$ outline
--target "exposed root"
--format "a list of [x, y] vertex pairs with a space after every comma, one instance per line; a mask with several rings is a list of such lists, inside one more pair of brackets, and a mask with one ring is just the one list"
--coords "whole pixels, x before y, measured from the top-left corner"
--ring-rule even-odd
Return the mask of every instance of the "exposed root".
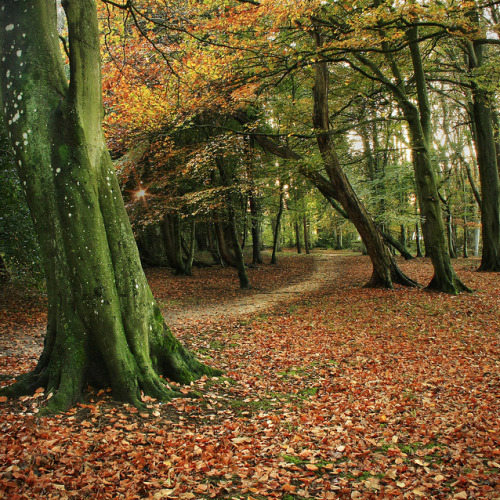
[[404, 286], [415, 288], [419, 288], [422, 286], [418, 282], [409, 277], [399, 269], [399, 268], [394, 262], [391, 266], [391, 275], [393, 282], [398, 284]]
[[445, 293], [456, 295], [460, 293], [471, 293], [474, 291], [464, 284], [463, 284], [459, 278], [455, 276], [451, 279], [442, 280], [438, 280], [435, 274], [432, 279], [425, 289], [427, 290]]

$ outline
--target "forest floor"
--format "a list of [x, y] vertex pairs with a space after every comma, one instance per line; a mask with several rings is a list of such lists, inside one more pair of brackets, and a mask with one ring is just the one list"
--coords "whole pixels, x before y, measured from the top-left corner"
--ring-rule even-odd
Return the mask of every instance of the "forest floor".
[[[174, 333], [205, 362], [225, 371], [223, 377], [203, 378], [192, 386], [204, 395], [198, 399], [180, 398], [164, 404], [146, 397], [148, 412], [112, 402], [108, 391], [89, 391], [87, 399], [63, 415], [37, 417], [46, 397], [41, 389], [35, 396], [0, 402], [0, 497], [14, 499], [85, 498], [259, 499], [272, 498], [417, 498], [500, 499], [500, 282], [498, 273], [476, 273], [477, 259], [459, 259], [453, 262], [459, 275], [475, 292], [454, 296], [398, 287], [394, 291], [361, 289], [372, 271], [367, 257], [316, 252], [311, 256], [280, 255], [278, 266], [263, 265], [249, 271], [254, 289], [240, 292], [233, 269], [196, 269], [193, 277], [174, 277], [165, 269], [148, 269], [148, 279]], [[46, 316], [44, 295], [12, 285], [0, 289], [0, 381], [34, 367], [42, 345]], [[398, 262], [405, 272], [425, 285], [431, 279], [433, 269], [425, 258]]]

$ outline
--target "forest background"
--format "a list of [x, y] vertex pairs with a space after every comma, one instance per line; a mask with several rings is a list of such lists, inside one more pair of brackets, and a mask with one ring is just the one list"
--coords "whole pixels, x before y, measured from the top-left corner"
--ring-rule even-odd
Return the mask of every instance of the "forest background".
[[[176, 438], [194, 441], [167, 464], [163, 473], [151, 476], [144, 466], [145, 455], [133, 453], [119, 427], [135, 444], [142, 442], [134, 418], [169, 419], [156, 399], [142, 395], [154, 413], [123, 413], [115, 406], [104, 417], [106, 437], [140, 469], [141, 482], [124, 476], [116, 492], [189, 498], [229, 494], [295, 496], [400, 494], [443, 497], [494, 496], [498, 473], [495, 398], [498, 382], [498, 321], [494, 313], [500, 259], [497, 84], [498, 8], [496, 2], [264, 2], [102, 2], [98, 3], [101, 36], [105, 132], [144, 266], [168, 266], [178, 277], [208, 266], [235, 267], [241, 289], [251, 288], [251, 276], [267, 258], [276, 265], [281, 247], [292, 246], [307, 253], [314, 248], [349, 249], [366, 253], [371, 262], [353, 260], [344, 278], [354, 289], [342, 294], [339, 282], [318, 305], [301, 305], [300, 313], [307, 324], [288, 314], [249, 323], [255, 350], [250, 353], [238, 332], [246, 323], [201, 327], [191, 346], [203, 345], [209, 360], [228, 369], [228, 378], [201, 379], [215, 388], [204, 405], [189, 405], [182, 398], [172, 405], [174, 413], [192, 412], [193, 435], [174, 425], [165, 439], [155, 426], [154, 444], [169, 446]], [[102, 417], [94, 399], [78, 407], [77, 427], [61, 426], [58, 418], [42, 420], [40, 428], [18, 426], [39, 404], [27, 395], [5, 423], [7, 446], [16, 446], [17, 457], [3, 474], [5, 491], [33, 488], [42, 496], [48, 489], [78, 491], [84, 482], [89, 494], [106, 491], [106, 481], [92, 487], [89, 469], [74, 482], [65, 457], [87, 457], [98, 471], [99, 447], [71, 447], [66, 433], [78, 435]], [[41, 260], [8, 143], [9, 123], [2, 139], [1, 267], [3, 279], [34, 277], [42, 270]], [[297, 331], [306, 332], [324, 333], [328, 344], [338, 350], [315, 362], [318, 350], [310, 348], [306, 363], [298, 363], [304, 344], [289, 348]], [[283, 326], [282, 352], [254, 362], [255, 374], [243, 368], [243, 358], [261, 355], [276, 335], [276, 323]], [[325, 308], [332, 293], [346, 305], [361, 298], [363, 305], [331, 330], [337, 307]], [[400, 363], [413, 374], [389, 384], [395, 373], [388, 368], [399, 350], [406, 354]], [[41, 458], [35, 458], [31, 446], [14, 445], [20, 433], [33, 445], [56, 435]], [[356, 383], [358, 371], [367, 369], [374, 389], [363, 392]], [[225, 335], [237, 336], [236, 357], [224, 359]], [[356, 315], [365, 317], [373, 303], [384, 312], [361, 328]], [[364, 283], [370, 288], [396, 288], [397, 298], [357, 288]], [[271, 385], [269, 377], [282, 362], [281, 387]], [[61, 21], [61, 51], [71, 60], [64, 25]], [[412, 319], [426, 325], [421, 339], [408, 323]], [[445, 295], [426, 295], [415, 289], [417, 282]], [[330, 442], [328, 428], [340, 417], [337, 438]], [[431, 339], [437, 346], [424, 363], [420, 358]], [[266, 457], [263, 468], [251, 461], [258, 449]], [[412, 264], [395, 258], [396, 251], [407, 259], [423, 256]], [[386, 356], [373, 356], [383, 345], [391, 344]], [[21, 356], [15, 370], [33, 365]], [[180, 336], [189, 344], [191, 332], [188, 327]], [[419, 306], [401, 309], [399, 299]], [[343, 337], [345, 329], [355, 334], [347, 343]], [[455, 260], [458, 255], [478, 257], [469, 261]], [[226, 406], [218, 398], [244, 403]], [[343, 358], [332, 368], [326, 359]], [[198, 412], [205, 430], [198, 434]], [[121, 477], [121, 463], [110, 468]], [[454, 362], [462, 363], [463, 371], [452, 370]], [[341, 404], [343, 415], [329, 413]], [[265, 380], [254, 399], [253, 388]], [[282, 405], [291, 412], [278, 417]], [[53, 473], [65, 479], [54, 484]], [[439, 307], [420, 305], [435, 300]], [[465, 318], [475, 325], [466, 331]], [[283, 260], [293, 272], [294, 261]], [[353, 405], [361, 393], [363, 405]], [[220, 283], [229, 288], [220, 270]], [[340, 374], [343, 382], [330, 386]], [[251, 432], [267, 435], [263, 441]], [[300, 409], [300, 422], [292, 415]]]

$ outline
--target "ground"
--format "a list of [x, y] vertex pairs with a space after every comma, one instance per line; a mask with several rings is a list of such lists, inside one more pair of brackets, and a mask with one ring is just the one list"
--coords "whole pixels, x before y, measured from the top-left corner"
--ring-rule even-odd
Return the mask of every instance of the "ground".
[[[203, 394], [199, 399], [177, 399], [165, 405], [145, 397], [151, 411], [142, 413], [129, 406], [113, 403], [108, 393], [90, 390], [87, 400], [63, 415], [40, 418], [35, 414], [47, 396], [41, 391], [19, 401], [7, 400], [0, 405], [0, 494], [10, 499], [67, 498], [218, 498], [222, 499], [307, 498], [500, 498], [500, 432], [500, 351], [498, 273], [477, 273], [478, 260], [454, 260], [459, 277], [476, 292], [454, 296], [398, 287], [394, 291], [361, 289], [371, 274], [366, 256], [316, 254], [312, 256], [283, 256], [277, 268], [267, 264], [249, 272], [254, 288], [250, 291], [238, 291], [234, 270], [195, 270], [194, 277], [173, 277], [165, 270], [148, 270], [148, 280], [173, 330], [202, 360], [225, 371], [223, 377], [203, 379], [192, 385]], [[41, 348], [45, 318], [43, 297], [7, 286], [0, 295], [0, 377], [31, 369]], [[427, 259], [398, 263], [407, 274], [425, 284], [433, 274]]]

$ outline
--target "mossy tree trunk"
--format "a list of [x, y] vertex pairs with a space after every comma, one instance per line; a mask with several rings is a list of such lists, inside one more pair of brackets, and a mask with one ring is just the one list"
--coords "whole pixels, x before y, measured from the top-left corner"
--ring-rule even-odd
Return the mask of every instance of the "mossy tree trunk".
[[284, 192], [281, 180], [279, 182], [279, 207], [276, 219], [273, 236], [273, 247], [271, 259], [270, 264], [277, 264], [277, 259], [276, 254], [278, 250], [280, 234], [281, 220], [284, 209]]
[[[317, 136], [318, 147], [323, 159], [323, 164], [329, 179], [316, 172], [310, 171], [303, 168], [301, 172], [320, 190], [325, 197], [338, 201], [358, 231], [365, 245], [373, 266], [372, 275], [366, 287], [392, 288], [394, 282], [409, 286], [418, 285], [400, 271], [384, 243], [382, 236], [375, 223], [357, 196], [340, 164], [330, 130], [328, 99], [329, 77], [328, 64], [324, 61], [315, 63], [315, 76], [313, 92], [314, 105], [313, 118], [313, 123]], [[314, 36], [318, 49], [322, 44], [322, 38], [319, 33]]]
[[[363, 64], [365, 69], [356, 68], [365, 74], [367, 70], [391, 91], [403, 112], [404, 117], [408, 124], [412, 153], [412, 157], [417, 194], [420, 210], [426, 253], [432, 260], [434, 274], [427, 288], [443, 292], [455, 294], [461, 291], [469, 290], [458, 278], [451, 263], [434, 170], [431, 155], [431, 112], [427, 92], [427, 86], [423, 64], [420, 52], [417, 24], [406, 31], [410, 52], [413, 71], [412, 79], [417, 91], [417, 104], [408, 96], [404, 80], [393, 50], [388, 41], [382, 41], [381, 46], [392, 73], [392, 78], [388, 78], [381, 70], [378, 64], [361, 54], [354, 54], [355, 59]], [[381, 27], [380, 34], [386, 36]]]
[[[478, 271], [500, 272], [500, 184], [499, 169], [494, 128], [494, 112], [493, 99], [489, 91], [482, 87], [477, 79], [471, 80], [473, 102], [472, 107], [472, 118], [474, 122], [473, 133], [481, 184], [481, 221], [483, 246], [481, 263]], [[485, 54], [485, 47], [479, 43], [467, 42], [469, 67], [472, 72], [484, 64]]]
[[41, 248], [47, 280], [48, 322], [44, 348], [35, 370], [1, 392], [11, 395], [27, 394], [42, 386], [54, 394], [48, 405], [50, 411], [67, 410], [79, 397], [88, 385], [111, 387], [115, 398], [140, 405], [140, 392], [163, 399], [180, 394], [167, 388], [160, 375], [182, 383], [187, 383], [212, 370], [202, 364], [174, 338], [165, 323], [142, 271], [139, 256], [102, 131], [101, 123], [103, 114], [101, 96], [99, 36], [95, 0], [64, 0], [63, 5], [67, 17], [69, 38], [69, 83], [63, 67], [56, 24], [56, 0], [19, 0], [1, 8], [1, 89], [8, 130]]
[[[227, 213], [229, 221], [229, 229], [231, 241], [235, 259], [235, 265], [238, 275], [240, 287], [242, 289], [251, 289], [251, 287], [246, 268], [243, 251], [239, 239], [238, 228], [234, 206], [234, 202], [232, 196], [231, 189], [228, 189], [226, 201], [227, 203]], [[223, 186], [227, 188], [232, 188], [232, 183], [228, 174], [222, 157], [217, 157], [216, 162]]]
[[[433, 263], [434, 275], [427, 288], [448, 293], [456, 293], [469, 290], [459, 279], [454, 270], [451, 262], [435, 175], [431, 152], [432, 135], [431, 110], [427, 90], [427, 85], [418, 38], [418, 26], [413, 26], [407, 32], [417, 94], [417, 106], [408, 98], [402, 85], [399, 86], [395, 95], [399, 102], [408, 123], [417, 193], [423, 223], [425, 246]], [[394, 75], [398, 83], [402, 81], [395, 65], [393, 65]]]

